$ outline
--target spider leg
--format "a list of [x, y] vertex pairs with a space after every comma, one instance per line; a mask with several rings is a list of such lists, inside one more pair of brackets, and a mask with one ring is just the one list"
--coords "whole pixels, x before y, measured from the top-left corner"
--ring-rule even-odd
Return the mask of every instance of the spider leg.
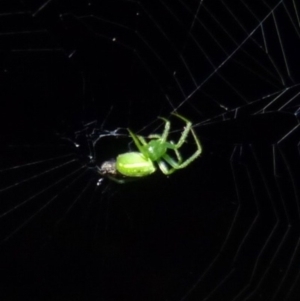
[[[163, 131], [162, 135], [156, 134], [152, 134], [148, 136], [148, 138], [153, 139], [161, 139], [163, 143], [164, 142], [166, 141], [169, 134], [170, 128], [170, 121], [167, 119], [163, 117], [157, 117], [160, 119], [164, 121], [165, 123], [164, 131]], [[141, 146], [146, 146], [147, 144], [146, 139], [145, 141], [144, 137], [135, 134], [129, 129], [127, 129], [135, 144], [140, 152], [143, 153], [143, 147]]]
[[139, 135], [137, 135], [137, 137], [141, 143], [142, 145], [146, 146], [147, 144], [147, 143], [144, 137]]
[[193, 130], [191, 121], [190, 121], [184, 117], [176, 113], [172, 113], [172, 115], [173, 115], [184, 121], [186, 124], [186, 125], [183, 131], [179, 140], [175, 145], [177, 149], [181, 147], [186, 140], [189, 133], [189, 132]]
[[193, 128], [192, 129], [192, 124], [189, 120], [182, 116], [178, 114], [173, 113], [173, 115], [181, 119], [186, 122], [186, 126], [179, 140], [175, 146], [177, 149], [180, 148], [185, 141], [187, 137], [189, 132], [191, 132], [197, 147], [197, 149], [195, 153], [189, 158], [187, 160], [180, 164], [181, 167], [179, 168], [183, 168], [187, 166], [188, 165], [199, 156], [202, 152], [202, 147], [198, 138]]
[[166, 154], [162, 157], [162, 158], [173, 168], [169, 169], [164, 161], [160, 160], [158, 163], [159, 167], [161, 170], [165, 175], [169, 175], [176, 171], [176, 170], [185, 168], [186, 167], [196, 159], [201, 153], [201, 149], [198, 149], [195, 153], [182, 163], [179, 161], [180, 162], [176, 162], [173, 158]]
[[176, 169], [180, 169], [184, 168], [194, 161], [198, 157], [199, 157], [202, 151], [200, 144], [199, 147], [195, 153], [186, 160], [178, 165]]
[[162, 138], [161, 135], [157, 134], [152, 134], [147, 137], [150, 139], [161, 139]]
[[147, 137], [150, 139], [160, 139], [164, 142], [166, 141], [169, 134], [170, 128], [170, 121], [167, 119], [163, 117], [157, 117], [160, 119], [164, 121], [165, 123], [165, 125], [163, 133], [161, 135], [157, 134], [151, 134]]
[[[169, 156], [170, 155], [165, 154], [162, 158], [164, 159], [162, 160], [158, 161], [158, 165], [160, 169], [165, 175], [169, 175], [173, 173], [174, 171], [178, 169], [179, 165], [174, 159]], [[166, 162], [173, 168], [171, 168], [171, 169], [167, 166]], [[167, 161], [165, 162], [163, 160]]]
[[184, 168], [194, 161], [198, 157], [199, 157], [202, 152], [202, 148], [200, 142], [193, 129], [191, 127], [191, 132], [195, 141], [197, 148], [196, 152], [183, 162], [179, 162], [181, 163], [174, 169], [180, 169]]
[[176, 149], [174, 149], [174, 151], [176, 155], [178, 162], [179, 165], [182, 161], [182, 158], [180, 152]]
[[121, 184], [125, 184], [131, 182], [136, 181], [136, 179], [128, 178], [121, 179], [120, 177], [120, 179], [112, 176], [107, 176], [107, 178], [116, 183]]
[[178, 162], [176, 163], [180, 164], [182, 162], [182, 158], [180, 153], [176, 147], [176, 146], [173, 141], [169, 141], [171, 142], [165, 142], [165, 143], [167, 147], [167, 148], [171, 149], [175, 152]]
[[164, 142], [166, 141], [169, 134], [170, 128], [170, 121], [167, 119], [163, 117], [157, 117], [160, 119], [164, 121], [165, 123], [165, 125], [163, 133], [160, 135], [158, 135], [160, 140], [161, 138], [163, 143]]
[[142, 138], [140, 138], [136, 135], [129, 129], [127, 129], [130, 135], [139, 151], [139, 152], [144, 153], [143, 143], [146, 141], [142, 141], [145, 139], [139, 140]]
[[[163, 173], [167, 175], [172, 174], [175, 170], [180, 169], [182, 169], [186, 167], [191, 163], [198, 157], [199, 157], [202, 152], [202, 148], [199, 140], [195, 132], [192, 127], [192, 123], [189, 120], [182, 116], [178, 114], [172, 114], [186, 122], [186, 124], [185, 128], [180, 137], [180, 138], [176, 145], [172, 142], [166, 144], [169, 149], [173, 149], [177, 157], [178, 161], [177, 163], [172, 157], [171, 157], [167, 154], [165, 154], [162, 158], [173, 168], [169, 169], [167, 166], [163, 161], [158, 164]], [[178, 150], [183, 144], [185, 141], [190, 131], [192, 135], [196, 144], [197, 148], [196, 152], [183, 162], [182, 163], [182, 158], [179, 151]]]
[[168, 168], [166, 163], [162, 160], [161, 160], [157, 162], [159, 168], [163, 174], [168, 175], [169, 175], [169, 168]]

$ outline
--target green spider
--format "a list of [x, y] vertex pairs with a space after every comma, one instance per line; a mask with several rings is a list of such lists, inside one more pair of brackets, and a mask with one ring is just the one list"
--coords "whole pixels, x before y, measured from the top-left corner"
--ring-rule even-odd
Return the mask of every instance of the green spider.
[[[156, 163], [164, 175], [169, 175], [177, 170], [185, 168], [197, 158], [201, 155], [202, 149], [201, 144], [192, 127], [192, 123], [187, 119], [179, 114], [173, 113], [173, 115], [187, 123], [177, 143], [167, 140], [170, 132], [170, 122], [167, 118], [158, 117], [166, 123], [162, 134], [153, 134], [148, 136], [149, 141], [148, 143], [144, 137], [134, 134], [129, 128], [128, 131], [136, 146], [139, 152], [129, 152], [118, 155], [117, 159], [104, 162], [98, 170], [100, 174], [106, 176], [112, 180], [119, 183], [125, 183], [129, 177], [129, 179], [142, 177], [150, 175], [156, 171]], [[186, 140], [190, 131], [197, 146], [196, 152], [187, 159], [183, 161], [179, 150]], [[177, 161], [168, 154], [168, 150], [173, 150], [176, 156]]]

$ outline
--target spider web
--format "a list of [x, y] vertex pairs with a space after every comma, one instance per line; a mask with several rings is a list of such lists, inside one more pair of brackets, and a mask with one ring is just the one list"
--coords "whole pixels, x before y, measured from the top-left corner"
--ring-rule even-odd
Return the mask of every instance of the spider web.
[[[1, 254], [3, 259], [3, 299], [29, 298], [75, 300], [296, 300], [299, 295], [300, 261], [299, 152], [299, 60], [300, 38], [299, 5], [294, 0], [258, 1], [187, 1], [14, 1], [2, 1], [0, 11], [1, 87], [0, 220]], [[163, 124], [158, 116], [170, 118], [172, 126], [171, 139], [178, 139], [183, 125], [169, 114], [176, 111], [191, 120], [203, 147], [203, 155], [188, 167], [167, 178], [158, 172], [153, 176], [121, 186], [100, 178], [95, 169], [98, 164], [133, 148], [125, 128], [145, 136], [163, 131]], [[180, 151], [187, 158], [196, 148], [191, 138]]]

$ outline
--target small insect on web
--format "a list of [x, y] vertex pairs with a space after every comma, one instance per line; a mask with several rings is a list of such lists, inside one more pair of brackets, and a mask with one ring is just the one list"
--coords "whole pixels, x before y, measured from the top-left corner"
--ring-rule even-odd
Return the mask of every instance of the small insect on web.
[[[125, 183], [128, 178], [144, 177], [153, 174], [156, 170], [155, 162], [164, 175], [169, 175], [175, 172], [176, 170], [185, 168], [200, 156], [202, 149], [200, 142], [195, 132], [192, 127], [192, 123], [186, 118], [179, 114], [173, 113], [173, 115], [187, 123], [177, 143], [168, 140], [170, 129], [170, 122], [167, 118], [158, 117], [166, 123], [162, 134], [153, 134], [148, 136], [149, 142], [143, 137], [135, 134], [128, 128], [129, 133], [139, 151], [140, 152], [130, 152], [118, 155], [116, 160], [105, 161], [98, 169], [99, 173], [118, 183]], [[189, 133], [191, 133], [193, 137], [197, 147], [196, 151], [190, 157], [183, 161], [182, 157], [179, 150], [187, 139]], [[174, 150], [177, 161], [168, 154], [168, 150]], [[117, 178], [121, 176], [123, 178]]]

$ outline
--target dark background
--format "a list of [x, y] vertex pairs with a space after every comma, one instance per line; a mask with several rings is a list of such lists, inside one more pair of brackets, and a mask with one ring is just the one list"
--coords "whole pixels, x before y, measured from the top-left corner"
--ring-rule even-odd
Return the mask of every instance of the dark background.
[[[1, 143], [0, 172], [1, 300], [297, 300], [300, 273], [299, 144], [298, 118], [299, 114], [299, 25], [293, 1], [262, 1], [258, 6], [249, 1], [237, 1], [234, 7], [229, 1], [192, 1], [185, 3], [178, 1], [3, 1], [0, 5], [0, 75], [1, 89], [0, 131]], [[158, 171], [154, 176], [121, 185], [105, 179], [97, 186], [99, 178], [95, 166], [133, 147], [126, 131], [127, 126], [143, 135], [162, 131], [162, 122], [156, 118], [164, 115], [172, 120], [172, 139], [178, 139], [182, 124], [169, 115], [175, 110], [192, 120], [203, 147], [203, 155], [187, 168], [167, 178]], [[184, 156], [191, 154], [195, 147], [189, 139], [182, 151]]]

